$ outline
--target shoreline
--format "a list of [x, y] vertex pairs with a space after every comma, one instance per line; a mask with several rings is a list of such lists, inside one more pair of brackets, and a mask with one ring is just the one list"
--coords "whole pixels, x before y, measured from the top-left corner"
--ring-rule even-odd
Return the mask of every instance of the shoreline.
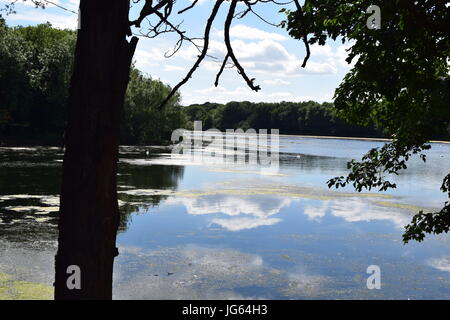
[[[385, 138], [381, 138], [359, 137], [350, 137], [330, 136], [308, 135], [293, 135], [279, 134], [279, 136], [286, 137], [298, 137], [302, 138], [321, 139], [326, 139], [347, 140], [351, 140], [372, 141], [378, 141], [380, 142], [393, 141], [393, 139]], [[450, 141], [440, 140], [431, 140], [430, 143], [435, 143], [450, 144]]]
[[[315, 139], [324, 139], [347, 140], [365, 141], [386, 142], [393, 141], [393, 139], [385, 138], [360, 137], [331, 136], [311, 135], [295, 135], [279, 134], [280, 137], [293, 137]], [[61, 148], [61, 144], [35, 144], [25, 143], [11, 144], [3, 142], [4, 143], [0, 143], [0, 148], [7, 148], [22, 147], [26, 148], [39, 147], [56, 147]], [[432, 140], [428, 143], [441, 144], [450, 144], [450, 141], [440, 140]], [[125, 145], [120, 144], [119, 147], [149, 147], [145, 145], [129, 145], [123, 144]], [[161, 145], [159, 146], [153, 145], [153, 147], [169, 147], [170, 145]]]

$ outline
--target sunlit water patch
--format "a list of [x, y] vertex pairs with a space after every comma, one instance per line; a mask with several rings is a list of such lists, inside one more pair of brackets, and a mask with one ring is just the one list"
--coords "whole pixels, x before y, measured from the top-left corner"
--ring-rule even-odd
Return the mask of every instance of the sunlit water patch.
[[[450, 239], [447, 235], [429, 236], [424, 243], [402, 244], [403, 228], [419, 210], [437, 210], [446, 199], [439, 189], [442, 179], [450, 170], [450, 145], [434, 143], [425, 165], [413, 158], [409, 169], [396, 178], [398, 189], [383, 193], [371, 192], [356, 193], [350, 188], [331, 190], [326, 187], [326, 180], [346, 172], [346, 162], [381, 144], [375, 141], [281, 137], [279, 169], [270, 173], [254, 165], [225, 165], [211, 161], [191, 161], [182, 157], [171, 157], [170, 149], [163, 147], [122, 147], [118, 178], [119, 203], [122, 213], [118, 237], [119, 255], [115, 261], [114, 298], [153, 299], [365, 299], [395, 299], [450, 298]], [[53, 259], [56, 248], [60, 174], [62, 155], [60, 148], [0, 148], [0, 277], [0, 288], [27, 283], [24, 287], [34, 288], [33, 283], [51, 287], [53, 280]], [[366, 285], [368, 265], [379, 265], [382, 273], [382, 289], [369, 291]], [[9, 290], [9, 297], [21, 298], [17, 292]]]

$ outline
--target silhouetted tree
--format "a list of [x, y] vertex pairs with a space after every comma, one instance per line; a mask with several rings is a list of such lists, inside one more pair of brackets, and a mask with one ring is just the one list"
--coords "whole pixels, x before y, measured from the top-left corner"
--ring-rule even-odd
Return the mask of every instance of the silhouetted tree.
[[[226, 1], [215, 1], [205, 27], [201, 45], [169, 20], [174, 12], [174, 0], [146, 1], [136, 21], [129, 21], [130, 0], [80, 0], [81, 28], [78, 32], [73, 73], [69, 93], [69, 105], [65, 144], [59, 230], [59, 246], [56, 258], [56, 282], [55, 298], [60, 299], [95, 298], [110, 299], [112, 295], [112, 265], [117, 252], [115, 245], [116, 230], [119, 224], [116, 188], [117, 154], [120, 119], [133, 55], [138, 39], [131, 36], [130, 26], [140, 27], [143, 20], [148, 16], [158, 21], [144, 34], [151, 38], [167, 32], [175, 32], [179, 37], [175, 51], [185, 42], [190, 42], [198, 48], [199, 54], [192, 67], [180, 83], [176, 85], [163, 103], [169, 101], [181, 86], [188, 81], [208, 53], [210, 30], [220, 8]], [[359, 124], [366, 124], [371, 121], [389, 130], [396, 137], [394, 142], [379, 150], [372, 150], [363, 163], [351, 163], [352, 171], [347, 180], [331, 181], [340, 185], [353, 181], [357, 187], [393, 187], [378, 172], [392, 173], [402, 169], [411, 152], [417, 153], [424, 149], [427, 140], [448, 127], [448, 35], [445, 26], [448, 19], [448, 9], [444, 1], [375, 0], [383, 7], [384, 31], [366, 29], [366, 10], [372, 1], [360, 0], [349, 3], [345, 0], [307, 0], [303, 9], [298, 0], [294, 0], [295, 10], [288, 12], [287, 28], [292, 36], [302, 40], [307, 50], [302, 67], [306, 65], [310, 54], [309, 43], [324, 44], [327, 38], [335, 39], [339, 36], [355, 41], [349, 54], [348, 62], [358, 57], [358, 61], [337, 91], [336, 108], [343, 115]], [[233, 19], [254, 13], [253, 6], [263, 1], [242, 0], [243, 11], [236, 12], [238, 0], [230, 0], [224, 23], [224, 40], [226, 53], [216, 77], [216, 86], [225, 67], [232, 65], [252, 90], [259, 91], [260, 87], [247, 74], [234, 53], [230, 37], [230, 29]], [[440, 214], [416, 218], [405, 239], [423, 237], [423, 231], [434, 232], [448, 231], [448, 204]], [[66, 284], [66, 270], [69, 265], [80, 265], [82, 273], [82, 290], [68, 290]], [[257, 111], [248, 124], [253, 122], [270, 123], [272, 117]], [[176, 13], [181, 14], [195, 7], [196, 1]], [[449, 191], [449, 179], [444, 180], [443, 191]], [[46, 1], [29, 0], [39, 5]], [[308, 40], [309, 33], [314, 35]]]
[[[172, 23], [170, 19], [174, 12], [175, 0], [145, 1], [138, 18], [133, 21], [129, 20], [130, 0], [80, 0], [80, 27], [78, 31], [73, 69], [69, 91], [67, 125], [65, 131], [65, 149], [61, 192], [58, 248], [55, 264], [56, 273], [55, 286], [55, 299], [112, 299], [112, 272], [114, 258], [118, 253], [115, 243], [119, 219], [116, 184], [117, 164], [120, 123], [133, 55], [139, 38], [133, 36], [128, 42], [132, 26], [140, 28], [143, 21], [148, 17], [158, 20], [143, 35], [152, 38], [171, 31], [179, 36], [175, 51], [179, 49], [184, 42], [189, 42], [196, 46], [199, 51], [199, 56], [187, 74], [172, 90], [162, 104], [169, 102], [180, 87], [188, 81], [208, 53], [210, 32], [220, 8], [227, 1], [221, 0], [215, 1], [205, 25], [204, 34], [201, 45], [180, 29], [180, 25]], [[238, 0], [230, 0], [224, 23], [224, 41], [226, 48], [226, 53], [214, 83], [218, 85], [220, 76], [227, 63], [231, 63], [252, 90], [257, 91], [261, 89], [247, 74], [234, 53], [230, 37], [230, 28], [234, 18], [241, 17], [253, 12], [253, 7], [256, 3], [269, 1], [242, 1], [245, 7], [244, 11], [236, 12]], [[68, 277], [67, 270], [70, 265], [78, 265], [82, 271], [81, 290], [69, 290], [66, 283]], [[198, 1], [194, 1], [191, 5], [178, 11], [176, 15], [193, 9]], [[44, 6], [51, 1], [39, 0], [29, 0], [37, 6]], [[13, 6], [16, 0], [4, 8], [10, 12], [14, 10]]]

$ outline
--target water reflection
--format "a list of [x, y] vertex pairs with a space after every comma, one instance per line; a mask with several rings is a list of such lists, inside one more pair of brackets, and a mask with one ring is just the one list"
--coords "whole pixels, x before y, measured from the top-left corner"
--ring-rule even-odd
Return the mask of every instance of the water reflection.
[[[280, 298], [284, 299], [337, 298], [450, 298], [449, 236], [430, 237], [423, 243], [401, 244], [402, 227], [409, 222], [412, 215], [422, 208], [439, 207], [443, 200], [439, 190], [441, 174], [449, 170], [450, 162], [441, 160], [450, 157], [450, 146], [438, 145], [431, 151], [426, 166], [412, 161], [411, 169], [397, 178], [399, 189], [382, 194], [374, 192], [359, 194], [349, 190], [328, 190], [324, 182], [331, 177], [344, 173], [347, 159], [360, 155], [380, 142], [309, 139], [282, 137], [280, 141], [280, 170], [275, 174], [266, 174], [254, 166], [223, 166], [211, 163], [186, 163], [170, 157], [170, 149], [157, 147], [122, 147], [118, 179], [119, 206], [122, 213], [118, 239], [119, 255], [115, 262], [114, 298], [163, 299], [177, 299]], [[56, 228], [61, 154], [60, 149], [36, 148], [0, 149], [0, 286], [3, 273], [17, 279], [44, 284], [50, 288], [53, 281], [53, 259], [56, 247]], [[369, 264], [379, 264], [383, 273], [383, 290], [375, 292], [365, 289], [366, 269]], [[38, 277], [32, 272], [40, 269]]]
[[[418, 212], [421, 208], [416, 206], [398, 203], [398, 198], [374, 194], [353, 194], [330, 191], [279, 185], [276, 189], [271, 185], [248, 186], [247, 181], [240, 181], [233, 181], [235, 188], [230, 188], [228, 184], [210, 186], [203, 189], [178, 191], [172, 190], [144, 189], [133, 189], [120, 192], [132, 198], [139, 209], [147, 211], [152, 200], [167, 197], [164, 206], [182, 205], [188, 215], [209, 216], [208, 225], [216, 224], [230, 231], [237, 231], [272, 225], [282, 221], [280, 212], [289, 207], [296, 208], [297, 214], [302, 213], [309, 219], [319, 223], [329, 214], [350, 223], [383, 220], [390, 221], [395, 228], [401, 229], [409, 222], [414, 212]], [[299, 205], [303, 202], [303, 208]]]
[[143, 209], [148, 209], [159, 205], [161, 201], [165, 200], [169, 196], [162, 194], [154, 194], [144, 202], [140, 201], [133, 193], [127, 193], [126, 190], [130, 189], [149, 188], [163, 190], [176, 190], [178, 183], [183, 177], [184, 167], [178, 166], [163, 166], [159, 165], [151, 166], [137, 166], [122, 164], [119, 168], [118, 182], [119, 202], [121, 214], [119, 228], [119, 232], [125, 232], [129, 222], [131, 214]]
[[[0, 287], [6, 290], [0, 290], [0, 299], [26, 298], [48, 298], [52, 296], [54, 277], [54, 259], [57, 246], [57, 227], [58, 221], [61, 160], [62, 154], [58, 148], [35, 147], [37, 148], [1, 148], [0, 153], [0, 218]], [[121, 169], [119, 181], [121, 188], [128, 188], [142, 185], [160, 188], [176, 189], [176, 185], [183, 174], [183, 168], [179, 167], [145, 168], [134, 167]], [[136, 212], [139, 208], [125, 199], [118, 202], [122, 210], [120, 225], [120, 230], [125, 231], [132, 212]], [[156, 206], [167, 197], [162, 196], [153, 198], [146, 206]], [[125, 148], [124, 156], [135, 156], [143, 150]], [[36, 289], [43, 294], [31, 291], [23, 296], [23, 286]], [[37, 272], [38, 276], [33, 275]]]
[[[220, 250], [196, 245], [184, 245], [155, 250], [147, 250], [137, 247], [121, 247], [123, 254], [119, 259], [119, 267], [115, 283], [116, 291], [115, 298], [124, 299], [266, 299], [278, 297], [271, 288], [280, 287], [284, 288], [284, 297], [300, 296], [311, 298], [318, 294], [320, 285], [325, 281], [324, 277], [308, 274], [303, 271], [288, 273], [280, 269], [273, 268], [265, 264], [261, 255], [245, 253], [235, 249], [224, 248]], [[123, 269], [133, 267], [133, 273]], [[146, 264], [146, 268], [139, 267]]]
[[254, 228], [261, 226], [269, 226], [281, 221], [279, 218], [272, 218], [271, 216], [278, 214], [283, 207], [290, 204], [292, 200], [274, 196], [264, 197], [260, 196], [244, 197], [238, 197], [218, 194], [220, 195], [208, 195], [196, 198], [191, 198], [177, 197], [167, 203], [180, 203], [185, 206], [187, 213], [193, 215], [220, 214], [220, 216], [230, 216], [226, 218], [217, 217], [211, 220], [211, 223], [221, 226], [230, 231], [237, 231]]
[[441, 271], [450, 272], [450, 257], [442, 257], [438, 258], [435, 258], [431, 259], [428, 261], [429, 265]]
[[[375, 204], [378, 202], [369, 202], [361, 201], [361, 199], [347, 199], [335, 200], [330, 203], [329, 209], [331, 214], [341, 218], [348, 222], [354, 222], [384, 220], [390, 220], [397, 228], [402, 229], [405, 225], [409, 223], [412, 217], [412, 211], [405, 209], [401, 209], [393, 210], [392, 208]], [[384, 202], [388, 204], [391, 202]]]

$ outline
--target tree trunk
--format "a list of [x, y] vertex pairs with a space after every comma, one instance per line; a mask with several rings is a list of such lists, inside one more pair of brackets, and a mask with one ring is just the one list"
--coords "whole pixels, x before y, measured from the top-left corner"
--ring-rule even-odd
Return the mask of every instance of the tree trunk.
[[[129, 78], [130, 67], [137, 41], [135, 36], [129, 43], [126, 39], [129, 34], [129, 0], [80, 0], [81, 22], [78, 32], [73, 72], [70, 86], [68, 119], [65, 135], [65, 148], [60, 205], [58, 250], [55, 259], [55, 299], [112, 299], [112, 284], [113, 262], [118, 252], [115, 244], [119, 219], [116, 186], [119, 128], [125, 93]], [[72, 288], [67, 283], [72, 271], [69, 267], [74, 265], [80, 268], [81, 289]]]

